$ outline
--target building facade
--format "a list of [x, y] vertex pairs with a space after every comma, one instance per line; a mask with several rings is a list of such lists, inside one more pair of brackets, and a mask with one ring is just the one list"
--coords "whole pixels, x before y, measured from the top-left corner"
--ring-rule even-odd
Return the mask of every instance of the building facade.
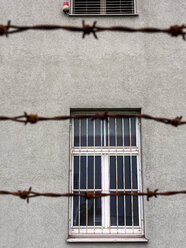
[[[91, 35], [81, 39], [81, 34], [62, 31], [29, 31], [24, 33], [10, 35], [8, 39], [4, 37], [0, 37], [0, 73], [1, 77], [0, 88], [0, 103], [1, 115], [20, 115], [25, 111], [45, 116], [66, 115], [107, 111], [113, 113], [142, 113], [171, 118], [182, 115], [186, 118], [186, 90], [185, 85], [186, 57], [184, 52], [186, 44], [181, 37], [173, 38], [165, 34], [119, 33], [98, 33], [98, 41]], [[92, 122], [88, 119], [77, 124], [68, 120], [61, 122], [53, 121], [24, 126], [18, 123], [8, 122], [0, 122], [0, 189], [15, 191], [27, 189], [31, 186], [34, 191], [43, 192], [82, 192], [91, 191], [104, 192], [124, 190], [131, 192], [149, 189], [162, 191], [171, 190], [181, 190], [186, 188], [185, 172], [186, 144], [186, 134], [184, 125], [177, 128], [148, 120], [116, 119], [108, 121]], [[83, 202], [65, 198], [32, 198], [29, 204], [17, 198], [9, 196], [0, 196], [0, 247], [52, 248], [67, 247], [131, 247], [166, 248], [185, 247], [186, 240], [185, 231], [186, 225], [185, 196], [180, 196], [151, 198], [149, 202], [142, 198], [129, 200], [131, 207], [127, 208], [127, 199], [112, 198], [109, 203], [108, 197], [101, 202]], [[101, 11], [98, 16], [84, 16], [95, 7], [91, 6], [87, 13], [79, 0], [75, 10], [70, 9], [70, 14], [79, 14], [79, 8], [84, 10], [80, 15], [65, 15], [62, 10], [63, 1], [45, 0], [38, 1], [9, 0], [1, 2], [1, 12], [0, 23], [5, 24], [9, 19], [16, 25], [50, 24], [81, 25], [83, 18], [89, 25], [95, 21], [102, 26], [122, 25], [132, 27], [156, 27], [167, 28], [175, 24], [184, 24], [186, 17], [186, 1], [137, 0], [133, 8], [129, 5], [129, 13], [113, 16], [110, 9], [114, 4], [116, 13], [119, 5], [118, 1], [96, 2]], [[114, 175], [115, 181], [111, 181], [110, 175]], [[82, 204], [86, 208], [79, 208]]]

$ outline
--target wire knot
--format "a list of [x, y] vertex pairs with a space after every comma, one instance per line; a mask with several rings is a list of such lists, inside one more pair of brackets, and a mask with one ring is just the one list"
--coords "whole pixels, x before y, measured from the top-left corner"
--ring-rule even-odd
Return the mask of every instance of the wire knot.
[[10, 26], [10, 22], [9, 20], [6, 26], [5, 25], [1, 25], [0, 23], [0, 36], [6, 35], [4, 36], [8, 37], [8, 30]]
[[169, 32], [170, 30], [170, 35], [174, 37], [176, 37], [180, 35], [182, 36], [183, 40], [186, 40], [185, 38], [186, 34], [186, 32], [184, 32], [184, 29], [186, 29], [186, 26], [184, 25], [180, 26], [176, 25], [172, 26], [171, 25]]
[[153, 191], [149, 190], [149, 188], [147, 188], [147, 201], [149, 201], [149, 198], [153, 197], [157, 198], [157, 193], [158, 189], [156, 189]]
[[176, 127], [181, 123], [182, 117], [183, 116], [177, 116], [177, 117], [171, 120], [171, 124]]
[[17, 191], [19, 192], [19, 196], [22, 200], [23, 199], [27, 201], [27, 203], [29, 203], [29, 199], [31, 191], [31, 186], [28, 191], [24, 190], [26, 191]]
[[33, 124], [37, 123], [38, 119], [38, 116], [36, 114], [32, 114], [28, 115], [25, 111], [24, 114], [24, 115], [26, 119], [25, 121], [25, 125], [28, 123]]
[[92, 26], [91, 26], [87, 24], [86, 25], [84, 19], [82, 22], [83, 30], [83, 34], [82, 38], [85, 38], [86, 35], [88, 35], [92, 33], [95, 38], [95, 39], [99, 39], [98, 38], [96, 34], [96, 21], [94, 21]]

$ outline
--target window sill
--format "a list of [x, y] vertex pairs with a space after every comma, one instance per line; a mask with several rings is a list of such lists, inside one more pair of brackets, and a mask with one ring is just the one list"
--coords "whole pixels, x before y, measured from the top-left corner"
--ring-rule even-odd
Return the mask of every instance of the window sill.
[[147, 243], [148, 241], [149, 240], [144, 237], [118, 237], [114, 236], [116, 237], [68, 237], [68, 239], [66, 241], [70, 243], [74, 243], [95, 242], [99, 243], [106, 242], [127, 242], [131, 243], [131, 242]]
[[122, 17], [120, 16], [136, 17], [140, 15], [138, 13], [132, 14], [76, 14], [72, 13], [74, 14], [69, 13], [68, 16], [72, 16], [70, 17], [77, 16], [81, 17], [84, 16], [98, 16], [96, 17], [102, 16], [100, 17], [106, 16], [104, 17], [111, 16], [115, 16], [115, 17], [119, 16]]

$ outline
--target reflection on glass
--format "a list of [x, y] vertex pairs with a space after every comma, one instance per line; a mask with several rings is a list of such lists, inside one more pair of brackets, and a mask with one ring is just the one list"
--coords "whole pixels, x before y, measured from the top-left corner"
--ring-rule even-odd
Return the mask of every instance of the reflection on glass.
[[86, 119], [79, 120], [81, 121], [81, 146], [86, 146]]
[[79, 156], [75, 156], [74, 159], [74, 189], [78, 189], [79, 187]]
[[117, 179], [118, 185], [118, 189], [123, 189], [123, 158], [122, 156], [118, 156], [117, 159], [117, 169], [118, 181]]
[[110, 131], [109, 129], [110, 133], [110, 146], [115, 146], [115, 118], [111, 118], [109, 119], [110, 121]]
[[101, 226], [101, 198], [96, 198], [95, 201], [95, 226]]
[[79, 120], [78, 119], [74, 119], [74, 146], [79, 146]]
[[85, 156], [81, 156], [81, 160], [80, 171], [80, 188], [82, 189], [86, 189], [86, 158]]
[[96, 119], [95, 122], [95, 146], [101, 146], [101, 123], [100, 119]]
[[94, 199], [90, 198], [88, 201], [88, 226], [93, 226], [94, 224]]
[[132, 156], [132, 171], [133, 185], [133, 189], [137, 189], [138, 188], [137, 179], [137, 157], [136, 156]]
[[124, 226], [124, 197], [122, 196], [118, 196], [118, 225], [120, 226]]
[[94, 160], [93, 162], [94, 157], [93, 156], [89, 156], [88, 159], [88, 187], [89, 189], [93, 189], [94, 187]]
[[[85, 197], [80, 197], [80, 226], [86, 226], [86, 202]], [[86, 192], [82, 192], [80, 193], [84, 193]]]
[[129, 124], [129, 118], [124, 118], [124, 145], [126, 146], [130, 146], [130, 139]]
[[110, 196], [110, 216], [111, 226], [116, 226], [117, 224], [116, 209], [116, 196]]
[[130, 156], [125, 156], [125, 188], [127, 189], [131, 189], [131, 180], [130, 165]]
[[92, 118], [88, 118], [88, 146], [92, 146], [94, 145], [93, 141], [94, 143], [93, 134], [93, 122]]
[[78, 198], [80, 198], [78, 196], [74, 196], [73, 199], [73, 226], [78, 226], [78, 202], [79, 202]]
[[131, 118], [131, 144], [132, 146], [136, 146], [136, 118]]
[[132, 196], [128, 195], [126, 197], [126, 224], [127, 226], [131, 226], [132, 224], [132, 218], [131, 203], [131, 197]]
[[101, 156], [96, 156], [95, 159], [95, 189], [101, 189]]
[[117, 146], [123, 146], [122, 130], [122, 118], [117, 118]]
[[115, 156], [110, 156], [110, 189], [116, 189], [116, 160]]
[[137, 196], [133, 196], [133, 210], [134, 222], [134, 226], [139, 226], [139, 221], [138, 206], [138, 197]]

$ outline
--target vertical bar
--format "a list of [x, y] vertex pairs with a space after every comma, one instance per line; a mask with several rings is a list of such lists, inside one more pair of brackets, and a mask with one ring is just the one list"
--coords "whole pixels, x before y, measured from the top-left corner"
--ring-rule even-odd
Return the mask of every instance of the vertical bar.
[[[133, 173], [132, 164], [132, 160], [131, 145], [131, 118], [129, 118], [129, 127], [130, 143], [130, 167], [131, 183], [131, 192], [133, 192]], [[133, 196], [131, 196], [131, 204], [132, 220], [132, 227], [134, 233], [134, 222], [133, 207]]]
[[[122, 118], [122, 130], [123, 144], [123, 186], [124, 192], [125, 194], [125, 163], [124, 148], [124, 118]], [[126, 197], [124, 194], [124, 219], [125, 232], [126, 234]]]
[[[102, 182], [102, 153], [103, 139], [102, 134], [104, 130], [103, 129], [103, 125], [102, 125], [104, 122], [105, 121], [101, 120], [101, 194], [103, 192], [102, 187], [103, 187]], [[100, 198], [101, 202], [101, 220], [102, 234], [103, 232], [103, 228], [102, 217], [103, 213], [102, 209], [103, 203], [103, 197]]]
[[[81, 119], [79, 119], [79, 195], [80, 193], [80, 178], [81, 164], [81, 152], [80, 154], [81, 150]], [[79, 214], [78, 221], [78, 233], [80, 233], [80, 195], [79, 197], [79, 203], [78, 216]]]
[[[88, 189], [88, 118], [84, 119], [86, 120], [86, 146], [87, 150], [86, 155], [86, 193]], [[86, 234], [88, 230], [88, 201], [86, 198]]]
[[[95, 192], [95, 121], [94, 119], [93, 124], [94, 130], [93, 128], [94, 132], [93, 131], [94, 134], [94, 194]], [[95, 232], [95, 198], [93, 199], [94, 201], [94, 234]]]
[[[115, 154], [116, 166], [116, 192], [118, 192], [118, 174], [117, 159], [117, 118], [115, 118], [115, 150], [116, 156]], [[116, 212], [117, 228], [117, 234], [118, 232], [118, 196], [116, 196]]]

